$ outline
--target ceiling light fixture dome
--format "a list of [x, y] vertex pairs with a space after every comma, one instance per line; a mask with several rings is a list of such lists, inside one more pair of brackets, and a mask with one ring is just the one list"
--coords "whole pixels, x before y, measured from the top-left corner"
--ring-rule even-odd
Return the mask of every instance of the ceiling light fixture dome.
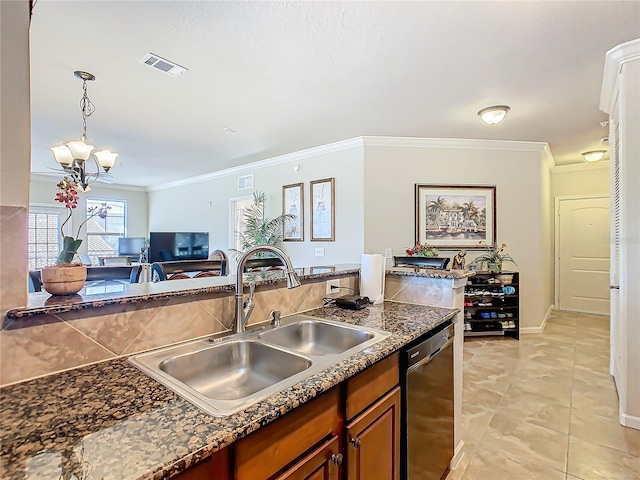
[[582, 153], [582, 155], [585, 161], [590, 162], [596, 162], [602, 159], [606, 153], [606, 150], [597, 150], [593, 151], [590, 151]]
[[[89, 185], [99, 177], [101, 167], [106, 174], [114, 165], [118, 154], [107, 150], [101, 150], [94, 153], [95, 148], [87, 139], [87, 118], [95, 112], [95, 106], [90, 100], [87, 93], [87, 81], [95, 81], [95, 76], [89, 72], [75, 71], [74, 76], [83, 81], [83, 95], [80, 102], [83, 124], [83, 130], [80, 140], [72, 141], [62, 145], [51, 147], [55, 159], [63, 169], [66, 175], [70, 175], [75, 182], [85, 191], [90, 190]], [[87, 172], [85, 162], [91, 157], [92, 153], [97, 168], [95, 172]]]
[[510, 107], [505, 105], [496, 105], [494, 106], [486, 107], [479, 111], [478, 114], [484, 123], [490, 125], [494, 125], [499, 123], [505, 118], [506, 114], [510, 111]]

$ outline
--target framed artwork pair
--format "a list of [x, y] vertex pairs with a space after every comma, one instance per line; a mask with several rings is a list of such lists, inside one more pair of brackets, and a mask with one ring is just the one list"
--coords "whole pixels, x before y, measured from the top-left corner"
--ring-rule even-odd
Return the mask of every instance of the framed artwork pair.
[[[310, 195], [311, 205], [310, 209], [311, 221], [311, 241], [335, 241], [335, 178], [328, 178], [310, 182]], [[283, 214], [290, 214], [296, 217], [285, 220], [283, 241], [304, 241], [304, 183], [297, 183], [283, 186]]]

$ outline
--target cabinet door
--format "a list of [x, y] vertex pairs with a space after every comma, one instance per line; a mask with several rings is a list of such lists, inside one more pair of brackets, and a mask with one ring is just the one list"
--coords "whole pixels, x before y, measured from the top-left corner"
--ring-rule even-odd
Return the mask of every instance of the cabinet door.
[[343, 457], [340, 453], [340, 445], [338, 436], [334, 436], [306, 455], [285, 472], [273, 480], [338, 480]]
[[346, 456], [348, 476], [348, 480], [399, 480], [400, 463], [400, 389], [397, 387], [386, 395], [347, 425], [347, 439]]

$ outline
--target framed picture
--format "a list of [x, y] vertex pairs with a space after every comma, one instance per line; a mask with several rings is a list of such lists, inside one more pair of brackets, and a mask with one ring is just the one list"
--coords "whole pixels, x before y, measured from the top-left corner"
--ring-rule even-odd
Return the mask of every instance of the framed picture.
[[[485, 249], [496, 244], [496, 186], [458, 186], [415, 184], [415, 242], [445, 249]], [[486, 245], [481, 245], [479, 241], [484, 241]]]
[[335, 178], [329, 178], [310, 182], [311, 192], [311, 241], [335, 241], [335, 221], [334, 198], [334, 188]]
[[285, 219], [283, 226], [283, 241], [304, 241], [304, 204], [303, 183], [297, 183], [283, 186], [283, 215], [288, 214], [294, 215], [296, 218]]

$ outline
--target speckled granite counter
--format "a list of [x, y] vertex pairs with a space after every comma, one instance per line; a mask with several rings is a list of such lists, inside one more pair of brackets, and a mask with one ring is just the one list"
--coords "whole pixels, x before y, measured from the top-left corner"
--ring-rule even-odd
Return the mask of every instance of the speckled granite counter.
[[333, 307], [320, 308], [306, 313], [316, 316], [379, 328], [393, 333], [389, 338], [239, 413], [223, 418], [209, 416], [142, 373], [123, 359], [113, 360], [13, 385], [0, 390], [0, 418], [2, 425], [0, 457], [0, 476], [4, 479], [36, 479], [40, 480], [65, 478], [117, 480], [142, 479], [164, 479], [170, 477], [327, 390], [395, 351], [455, 315], [459, 310], [389, 302], [358, 311], [343, 310]]
[[[37, 315], [60, 313], [91, 308], [98, 308], [109, 305], [119, 305], [178, 297], [183, 297], [220, 292], [233, 292], [235, 288], [235, 275], [228, 276], [197, 278], [177, 281], [151, 282], [132, 284], [114, 281], [106, 282], [96, 282], [92, 285], [84, 288], [76, 295], [68, 296], [53, 296], [46, 292], [29, 293], [28, 304], [25, 308], [15, 308], [8, 311], [6, 315], [10, 320]], [[360, 264], [343, 264], [332, 266], [318, 266], [294, 269], [301, 280], [321, 280], [332, 277], [358, 273], [360, 269]], [[279, 270], [245, 274], [245, 282], [254, 281], [259, 286], [285, 282], [284, 271]], [[102, 291], [97, 287], [100, 283], [110, 286]]]
[[443, 270], [426, 268], [412, 267], [393, 267], [386, 270], [386, 274], [390, 274], [402, 276], [411, 276], [433, 278], [439, 278], [460, 279], [469, 277], [475, 275], [475, 271], [463, 270]]

